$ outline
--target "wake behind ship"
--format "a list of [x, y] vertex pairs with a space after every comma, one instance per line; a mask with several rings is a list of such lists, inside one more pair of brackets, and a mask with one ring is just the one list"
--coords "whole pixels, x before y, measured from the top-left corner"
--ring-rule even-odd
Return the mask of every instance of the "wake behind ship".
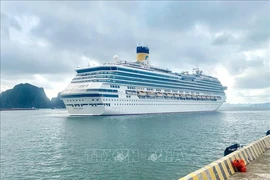
[[150, 65], [149, 58], [149, 48], [146, 46], [137, 46], [137, 61], [133, 62], [121, 61], [117, 55], [113, 56], [114, 63], [105, 63], [99, 66], [89, 66], [75, 69], [77, 73], [65, 90], [60, 94], [70, 115], [123, 115], [134, 114], [157, 113], [189, 112], [208, 111], [214, 111], [218, 109], [226, 99], [224, 91], [227, 87], [223, 87], [218, 79], [214, 77], [203, 75], [201, 70], [195, 67], [193, 75], [186, 72], [176, 73], [169, 70], [155, 67]]

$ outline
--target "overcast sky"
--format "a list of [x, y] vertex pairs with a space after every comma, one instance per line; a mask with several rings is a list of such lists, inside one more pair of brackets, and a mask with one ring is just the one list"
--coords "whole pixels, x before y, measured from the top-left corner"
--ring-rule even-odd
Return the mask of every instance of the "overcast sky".
[[117, 53], [123, 60], [134, 61], [136, 57], [135, 48], [138, 43], [143, 43], [149, 45], [151, 63], [156, 66], [165, 67], [178, 72], [189, 70], [196, 66], [201, 68], [205, 74], [218, 77], [224, 86], [228, 86], [227, 95], [227, 103], [257, 103], [270, 101], [270, 55], [269, 51], [270, 41], [270, 5], [268, 1], [256, 2], [248, 1], [231, 2], [233, 1], [221, 2], [211, 1], [207, 2], [195, 1], [189, 2], [179, 1], [170, 1], [156, 2], [152, 1], [116, 2], [98, 1], [66, 2], [62, 1], [54, 2], [37, 1], [19, 2], [1, 1], [1, 91], [5, 91], [17, 84], [27, 82], [45, 89], [47, 96], [51, 98], [64, 89], [75, 75], [75, 67], [82, 65], [87, 65], [88, 62], [96, 64], [112, 61], [112, 57]]

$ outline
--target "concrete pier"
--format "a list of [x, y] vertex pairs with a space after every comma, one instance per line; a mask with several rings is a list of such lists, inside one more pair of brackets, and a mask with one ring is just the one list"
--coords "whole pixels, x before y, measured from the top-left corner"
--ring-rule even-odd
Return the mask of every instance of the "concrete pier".
[[[252, 179], [265, 180], [270, 178], [270, 173], [269, 175], [270, 167], [269, 161], [270, 147], [270, 135], [268, 135], [232, 153], [194, 172], [189, 174], [184, 177], [178, 180], [223, 180], [231, 178], [240, 179], [235, 176], [245, 176], [242, 180]], [[245, 164], [248, 165], [246, 173], [250, 171], [250, 173], [245, 175], [245, 173], [240, 173], [234, 168], [232, 162], [236, 159], [243, 159]], [[250, 164], [254, 161], [253, 165]], [[255, 178], [250, 178], [252, 176]], [[257, 159], [257, 164], [256, 162]]]
[[270, 180], [270, 150], [267, 151], [255, 160], [250, 163], [247, 167], [247, 172], [245, 173], [238, 173], [240, 172], [235, 173], [232, 177], [229, 178], [229, 180]]

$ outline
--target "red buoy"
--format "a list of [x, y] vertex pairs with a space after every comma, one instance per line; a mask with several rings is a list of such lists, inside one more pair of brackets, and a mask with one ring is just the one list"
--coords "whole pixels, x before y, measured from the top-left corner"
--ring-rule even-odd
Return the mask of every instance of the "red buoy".
[[242, 172], [246, 172], [246, 167], [245, 163], [243, 159], [236, 159], [232, 162], [233, 164], [233, 166], [238, 170], [236, 171]]

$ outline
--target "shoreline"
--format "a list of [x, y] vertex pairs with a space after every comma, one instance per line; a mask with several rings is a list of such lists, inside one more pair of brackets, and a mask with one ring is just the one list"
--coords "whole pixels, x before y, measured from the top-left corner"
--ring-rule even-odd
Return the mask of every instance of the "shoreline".
[[0, 108], [0, 111], [11, 111], [24, 110], [40, 110], [37, 108]]

